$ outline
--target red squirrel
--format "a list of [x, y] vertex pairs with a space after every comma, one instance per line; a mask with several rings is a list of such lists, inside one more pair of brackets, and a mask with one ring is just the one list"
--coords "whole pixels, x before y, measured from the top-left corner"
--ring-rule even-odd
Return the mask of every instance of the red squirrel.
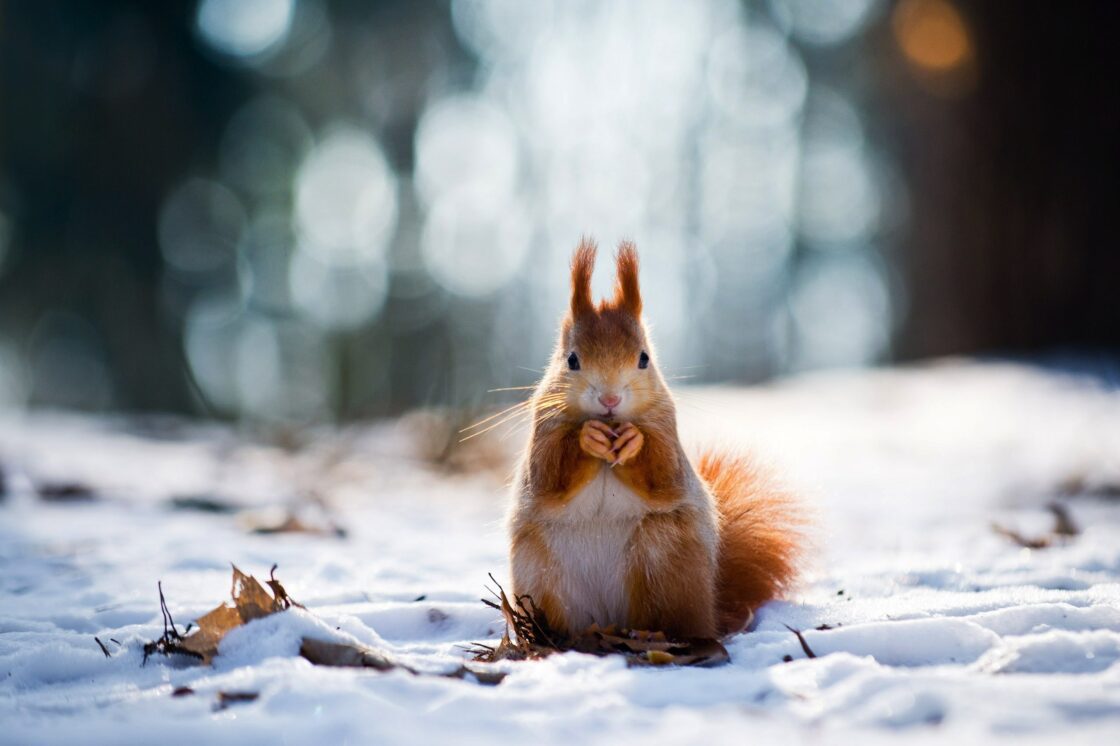
[[614, 297], [594, 304], [590, 287], [597, 246], [585, 238], [574, 253], [571, 268], [571, 299], [550, 364], [532, 397], [535, 420], [514, 484], [515, 497], [510, 519], [512, 585], [516, 596], [528, 595], [553, 629], [576, 636], [592, 624], [661, 631], [676, 638], [718, 637], [744, 629], [758, 606], [784, 592], [795, 578], [801, 547], [800, 514], [790, 497], [744, 456], [712, 451], [690, 461], [679, 440], [673, 399], [661, 374], [642, 317], [637, 249], [629, 242], [621, 243], [616, 257], [617, 283]]

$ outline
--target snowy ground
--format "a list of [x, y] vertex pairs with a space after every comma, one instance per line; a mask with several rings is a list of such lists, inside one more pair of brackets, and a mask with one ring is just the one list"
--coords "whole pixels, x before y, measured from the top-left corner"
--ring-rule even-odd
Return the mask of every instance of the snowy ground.
[[[502, 664], [512, 674], [496, 688], [445, 678], [316, 667], [296, 655], [301, 635], [359, 641], [382, 648], [422, 671], [450, 670], [465, 658], [461, 645], [497, 637], [501, 621], [478, 601], [490, 572], [505, 579], [503, 457], [517, 446], [518, 435], [477, 446], [454, 462], [479, 467], [467, 472], [434, 467], [439, 422], [420, 419], [305, 437], [302, 449], [265, 445], [224, 428], [39, 414], [0, 421], [0, 458], [9, 484], [0, 517], [0, 743], [342, 743], [377, 742], [462, 743], [711, 742], [853, 743], [914, 741], [1118, 743], [1120, 722], [1120, 392], [1013, 366], [950, 363], [918, 369], [805, 377], [767, 388], [681, 390], [682, 431], [694, 443], [728, 440], [750, 444], [782, 468], [819, 515], [817, 562], [796, 597], [764, 608], [753, 631], [728, 641], [732, 663], [715, 669], [628, 669], [622, 660], [567, 654], [538, 662]], [[261, 578], [275, 562], [289, 592], [309, 608], [257, 620], [229, 634], [211, 668], [156, 658], [141, 666], [141, 647], [161, 633], [156, 581], [161, 579], [172, 612], [181, 625], [213, 607], [228, 595], [230, 561]], [[1083, 533], [1050, 549], [1027, 550], [991, 531], [993, 521], [1036, 537], [1052, 525], [1045, 504], [1063, 499]], [[289, 506], [311, 525], [339, 524], [347, 537], [251, 533], [248, 527]], [[91, 501], [44, 501], [31, 487], [65, 482], [93, 488]], [[172, 508], [173, 498], [203, 498], [240, 509], [229, 514]], [[215, 710], [217, 691], [258, 691], [258, 700]], [[800, 628], [818, 657], [809, 660], [784, 624]], [[171, 697], [180, 685], [196, 690], [193, 696]], [[106, 641], [112, 657], [104, 657], [93, 637]]]

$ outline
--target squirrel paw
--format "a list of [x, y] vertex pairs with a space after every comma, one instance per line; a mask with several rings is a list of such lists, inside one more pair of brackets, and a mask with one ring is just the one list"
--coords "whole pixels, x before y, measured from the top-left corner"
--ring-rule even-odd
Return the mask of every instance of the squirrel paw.
[[580, 433], [579, 441], [581, 449], [590, 456], [610, 462], [614, 462], [613, 441], [619, 434], [612, 430], [607, 424], [597, 420], [588, 420], [583, 423]]
[[623, 464], [636, 456], [641, 450], [644, 444], [644, 435], [633, 423], [625, 423], [618, 428], [618, 437], [613, 441], [612, 452], [618, 453], [613, 461], [612, 466]]

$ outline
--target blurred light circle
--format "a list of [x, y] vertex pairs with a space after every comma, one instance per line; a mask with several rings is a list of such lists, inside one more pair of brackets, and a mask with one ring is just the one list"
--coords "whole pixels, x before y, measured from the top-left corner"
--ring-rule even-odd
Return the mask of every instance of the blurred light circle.
[[248, 312], [233, 296], [209, 294], [197, 298], [188, 311], [184, 331], [184, 347], [190, 372], [208, 404], [224, 411], [266, 420], [305, 419], [323, 416], [330, 391], [329, 356], [320, 334], [304, 323]]
[[743, 139], [736, 132], [716, 130], [703, 140], [700, 147], [700, 233], [708, 242], [732, 241], [758, 245], [788, 244], [794, 220], [799, 160], [799, 144], [797, 132], [792, 128], [783, 128], [766, 136]]
[[292, 175], [312, 143], [311, 131], [296, 107], [286, 100], [265, 94], [252, 100], [236, 112], [227, 125], [221, 141], [219, 155], [222, 174], [229, 182], [254, 194], [276, 194], [286, 192], [291, 186]]
[[772, 127], [786, 124], [799, 113], [807, 92], [807, 74], [801, 59], [780, 34], [763, 26], [746, 28], [735, 27], [721, 34], [715, 41], [709, 54], [708, 67], [708, 86], [713, 102], [720, 111], [740, 124], [759, 127]]
[[516, 201], [510, 203], [499, 213], [492, 215], [486, 204], [488, 196], [472, 190], [449, 195], [438, 201], [429, 212], [421, 238], [421, 250], [426, 267], [439, 284], [456, 294], [473, 297], [486, 296], [506, 285], [517, 273], [523, 263], [531, 236], [531, 222]]
[[802, 132], [802, 138], [809, 141], [820, 140], [841, 141], [853, 147], [862, 145], [864, 138], [862, 121], [859, 113], [850, 99], [834, 89], [823, 85], [813, 84], [806, 102]]
[[971, 44], [969, 32], [960, 13], [951, 3], [944, 0], [904, 0], [896, 6], [891, 20], [896, 39], [909, 60], [919, 67], [934, 72], [948, 72], [964, 63], [971, 55]]
[[263, 421], [319, 421], [326, 415], [332, 391], [332, 358], [321, 333], [312, 326], [296, 320], [253, 315], [246, 318], [240, 328], [232, 358], [232, 374], [238, 397], [238, 408], [242, 413]]
[[518, 172], [517, 132], [505, 114], [495, 107], [478, 99], [464, 96], [441, 100], [426, 110], [417, 128], [415, 179], [418, 193], [428, 206], [435, 202], [441, 193], [454, 189], [469, 188], [480, 198], [487, 198], [496, 206], [505, 201], [514, 190]]
[[799, 368], [810, 368], [864, 365], [874, 362], [886, 351], [889, 340], [891, 305], [884, 269], [865, 255], [833, 255], [813, 257], [802, 263], [795, 274], [789, 300], [795, 336], [792, 363]]
[[374, 317], [384, 305], [388, 288], [387, 269], [384, 260], [375, 260], [362, 264], [347, 265], [329, 264], [320, 261], [316, 253], [301, 246], [291, 260], [289, 279], [292, 302], [305, 316], [321, 327], [332, 330], [345, 330], [359, 327]]
[[274, 323], [266, 319], [247, 317], [239, 326], [233, 351], [231, 374], [238, 399], [238, 408], [242, 411], [259, 416], [266, 415], [283, 405], [278, 400], [282, 394], [280, 348], [278, 336]]
[[867, 238], [877, 229], [882, 201], [869, 158], [864, 150], [854, 143], [836, 142], [809, 142], [802, 155], [801, 178], [800, 233], [808, 240], [823, 244], [842, 244]]
[[451, 9], [452, 22], [458, 37], [480, 57], [493, 58], [504, 56], [520, 56], [529, 52], [541, 35], [551, 27], [556, 11], [556, 0], [535, 0], [528, 2], [521, 0], [452, 0]]
[[290, 30], [294, 8], [294, 0], [200, 0], [196, 14], [196, 25], [201, 36], [212, 48], [225, 55], [244, 58], [257, 56], [281, 44], [286, 38]]
[[218, 269], [234, 261], [245, 230], [246, 218], [242, 205], [232, 191], [217, 182], [201, 178], [190, 178], [175, 188], [164, 201], [158, 219], [158, 238], [165, 261], [176, 269], [189, 272], [205, 272]]
[[295, 216], [299, 233], [306, 241], [308, 250], [315, 252], [320, 260], [328, 263], [353, 264], [381, 257], [396, 225], [398, 209], [396, 178], [377, 144], [369, 135], [354, 129], [337, 129], [309, 154], [302, 164], [296, 177]]
[[282, 46], [274, 50], [260, 59], [253, 61], [257, 70], [264, 75], [280, 78], [297, 76], [311, 69], [322, 60], [332, 45], [334, 36], [330, 18], [321, 0], [302, 0], [296, 4], [289, 31]]
[[770, 7], [775, 18], [798, 39], [807, 43], [821, 46], [838, 44], [850, 38], [867, 24], [880, 4], [880, 0], [770, 0]]
[[191, 374], [209, 403], [228, 411], [237, 411], [239, 398], [233, 365], [244, 309], [235, 297], [223, 295], [209, 294], [196, 298], [187, 312], [183, 334], [184, 351]]

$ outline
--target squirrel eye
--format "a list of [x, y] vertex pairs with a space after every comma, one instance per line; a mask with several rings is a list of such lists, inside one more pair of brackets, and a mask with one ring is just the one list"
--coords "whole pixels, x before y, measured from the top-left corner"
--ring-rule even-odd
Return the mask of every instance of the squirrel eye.
[[644, 351], [642, 351], [639, 357], [638, 366], [641, 369], [647, 369], [650, 361], [649, 355]]
[[570, 370], [576, 371], [580, 370], [580, 363], [578, 357], [576, 353], [572, 352], [567, 359], [568, 366]]

